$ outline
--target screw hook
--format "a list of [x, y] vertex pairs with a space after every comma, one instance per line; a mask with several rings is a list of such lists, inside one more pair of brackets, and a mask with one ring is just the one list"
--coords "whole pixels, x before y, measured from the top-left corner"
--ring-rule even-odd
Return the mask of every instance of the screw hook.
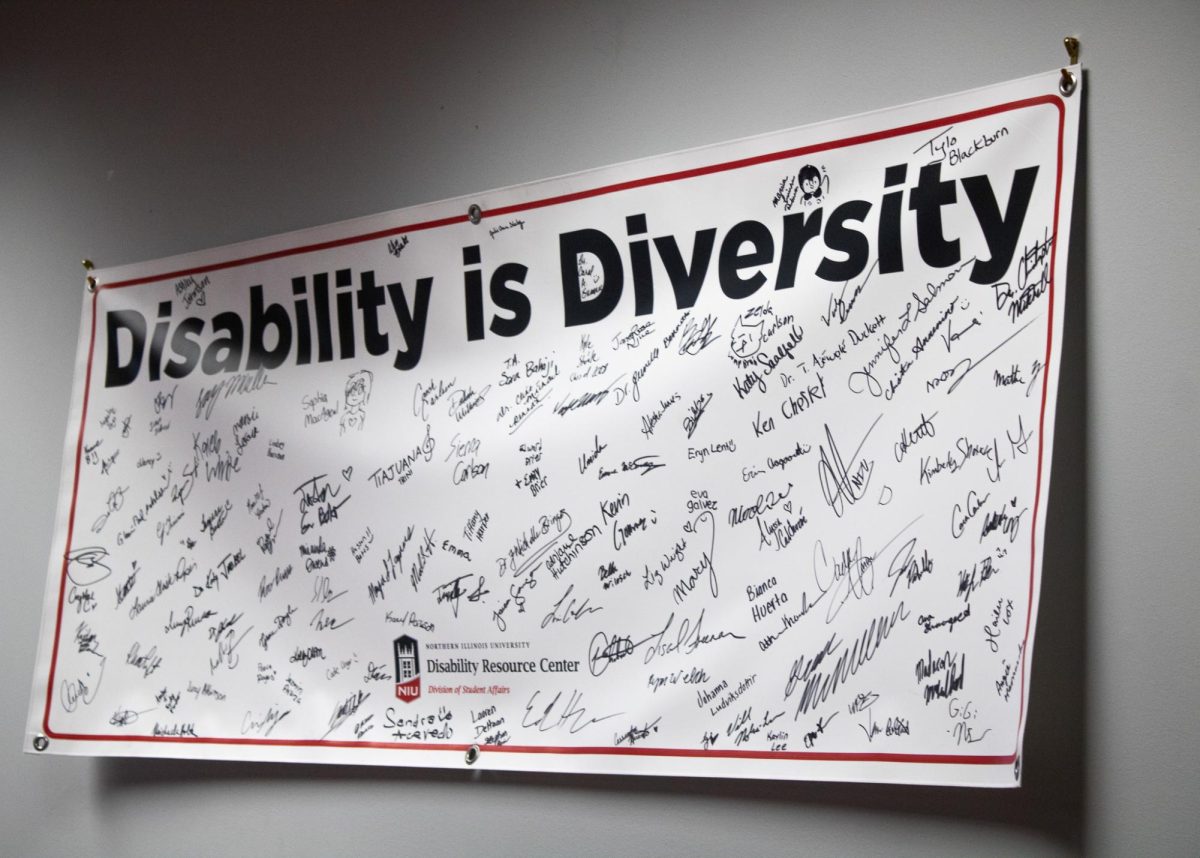
[[[1077, 79], [1075, 74], [1067, 68], [1062, 68], [1059, 85], [1060, 94], [1069, 98], [1077, 88]], [[1073, 66], [1079, 64], [1080, 42], [1078, 38], [1073, 36], [1068, 36], [1063, 39], [1064, 46], [1068, 54], [1069, 64]]]

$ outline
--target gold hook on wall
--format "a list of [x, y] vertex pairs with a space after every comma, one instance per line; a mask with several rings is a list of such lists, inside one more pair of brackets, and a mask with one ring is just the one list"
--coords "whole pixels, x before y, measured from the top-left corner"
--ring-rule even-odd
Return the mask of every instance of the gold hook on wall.
[[[1074, 93], [1077, 83], [1075, 74], [1067, 68], [1062, 68], [1059, 87], [1062, 95], [1069, 97]], [[1068, 54], [1069, 65], [1073, 66], [1079, 64], [1080, 42], [1076, 36], [1066, 36], [1063, 41], [1064, 46]]]
[[1079, 61], [1080, 43], [1078, 38], [1073, 36], [1068, 36], [1063, 39], [1065, 49], [1067, 50], [1069, 59], [1069, 65], [1076, 65]]

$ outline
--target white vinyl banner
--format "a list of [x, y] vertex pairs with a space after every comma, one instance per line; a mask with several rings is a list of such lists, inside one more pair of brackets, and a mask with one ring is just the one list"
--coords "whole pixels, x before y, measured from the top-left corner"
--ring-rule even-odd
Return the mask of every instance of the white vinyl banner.
[[71, 415], [25, 747], [51, 753], [1009, 786], [1018, 785], [1046, 519], [1080, 95], [1061, 96], [1058, 71], [955, 96], [159, 261], [95, 272], [100, 288], [85, 292]]

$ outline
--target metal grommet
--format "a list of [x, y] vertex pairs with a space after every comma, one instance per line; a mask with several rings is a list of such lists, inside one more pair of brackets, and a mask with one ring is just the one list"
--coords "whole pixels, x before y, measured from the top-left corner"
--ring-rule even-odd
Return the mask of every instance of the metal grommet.
[[467, 765], [473, 765], [478, 759], [480, 755], [480, 749], [478, 745], [472, 745], [467, 750], [465, 754], [465, 761]]
[[482, 221], [482, 208], [477, 204], [471, 204], [468, 209], [468, 217], [471, 223], [477, 225]]
[[34, 737], [32, 745], [35, 751], [42, 752], [48, 748], [49, 743], [48, 739], [45, 735], [39, 734]]
[[1062, 68], [1059, 87], [1060, 93], [1064, 96], [1068, 97], [1072, 95], [1076, 88], [1077, 82], [1075, 74], [1065, 68]]
[[86, 279], [88, 290], [90, 292], [95, 292], [98, 287], [98, 282], [94, 276], [89, 275]]

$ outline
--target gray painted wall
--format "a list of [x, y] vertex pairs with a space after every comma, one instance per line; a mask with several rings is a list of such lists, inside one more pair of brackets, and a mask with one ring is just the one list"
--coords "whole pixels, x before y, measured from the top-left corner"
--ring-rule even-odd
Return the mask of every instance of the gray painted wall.
[[[1196, 855], [1200, 847], [1200, 662], [1197, 426], [1200, 422], [1196, 250], [1200, 242], [1199, 3], [1073, 2], [936, 3], [917, 0], [711, 4], [407, 3], [17, 3], [0, 0], [0, 404], [5, 585], [0, 590], [0, 853], [15, 855], [624, 855]], [[1088, 76], [1054, 482], [1022, 790], [1002, 791], [155, 761], [40, 758], [20, 753], [80, 309], [81, 256], [114, 266], [957, 91], [1045, 70], [1064, 62], [1060, 38], [1078, 33]]]

